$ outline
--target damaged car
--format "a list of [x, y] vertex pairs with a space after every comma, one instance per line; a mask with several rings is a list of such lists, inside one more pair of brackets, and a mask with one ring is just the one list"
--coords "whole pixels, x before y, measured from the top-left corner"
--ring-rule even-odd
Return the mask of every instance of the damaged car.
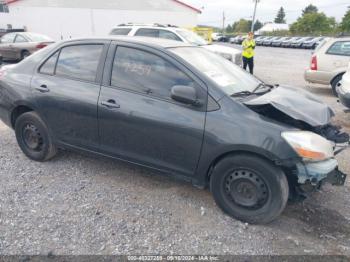
[[334, 112], [314, 95], [294, 87], [270, 85], [252, 76], [222, 57], [203, 48], [176, 41], [152, 38], [132, 37], [112, 37], [106, 38], [69, 40], [49, 46], [14, 66], [2, 68], [0, 72], [0, 119], [14, 130], [19, 146], [25, 155], [34, 161], [46, 161], [54, 157], [59, 149], [85, 151], [141, 165], [190, 182], [195, 186], [210, 189], [217, 204], [223, 211], [234, 218], [251, 223], [268, 223], [277, 218], [283, 211], [289, 199], [299, 199], [318, 189], [326, 182], [336, 185], [344, 185], [347, 176], [340, 171], [335, 156], [349, 145], [349, 136], [331, 122]]

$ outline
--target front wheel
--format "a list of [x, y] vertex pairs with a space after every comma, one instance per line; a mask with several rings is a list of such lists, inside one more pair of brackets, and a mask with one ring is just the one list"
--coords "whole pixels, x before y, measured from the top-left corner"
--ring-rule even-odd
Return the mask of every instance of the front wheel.
[[216, 202], [221, 209], [232, 217], [247, 222], [254, 224], [263, 224], [271, 222], [281, 214], [285, 207], [288, 199], [289, 191], [288, 181], [282, 170], [265, 160], [255, 156], [249, 155], [235, 155], [224, 158], [216, 165], [213, 171], [210, 182], [210, 187], [214, 198]]
[[57, 150], [48, 131], [48, 129], [37, 113], [33, 112], [28, 112], [19, 116], [15, 124], [15, 130], [17, 141], [21, 149], [26, 156], [31, 159], [37, 161], [46, 161], [50, 159], [56, 155]]

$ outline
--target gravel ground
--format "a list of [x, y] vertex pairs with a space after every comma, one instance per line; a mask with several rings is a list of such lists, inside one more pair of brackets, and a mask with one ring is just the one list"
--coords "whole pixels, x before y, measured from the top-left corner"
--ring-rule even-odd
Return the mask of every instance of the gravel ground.
[[[70, 152], [62, 152], [52, 161], [45, 163], [37, 163], [29, 160], [21, 153], [12, 131], [0, 122], [0, 254], [54, 254], [58, 255], [95, 254], [269, 254], [345, 254], [350, 255], [350, 185], [349, 180], [344, 188], [327, 186], [302, 203], [296, 204], [289, 204], [280, 218], [271, 224], [263, 226], [255, 226], [242, 223], [223, 214], [215, 204], [209, 192], [197, 189], [186, 183], [162, 176], [154, 172], [116, 161]], [[309, 65], [310, 51], [273, 48], [257, 48], [256, 63], [256, 74], [267, 82], [295, 85], [318, 94], [334, 108], [337, 113], [336, 121], [345, 125], [350, 132], [350, 115], [343, 112], [343, 108], [332, 95], [329, 87], [309, 86], [303, 79], [303, 70]], [[338, 157], [341, 169], [350, 174], [349, 149]]]

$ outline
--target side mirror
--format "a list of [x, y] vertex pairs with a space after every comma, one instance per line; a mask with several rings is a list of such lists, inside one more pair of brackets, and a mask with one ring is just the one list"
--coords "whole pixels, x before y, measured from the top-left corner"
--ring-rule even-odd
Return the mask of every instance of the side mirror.
[[196, 106], [200, 106], [201, 104], [197, 97], [195, 88], [190, 86], [186, 86], [176, 85], [178, 86], [173, 86], [171, 90], [171, 98], [176, 101], [186, 104], [188, 104]]

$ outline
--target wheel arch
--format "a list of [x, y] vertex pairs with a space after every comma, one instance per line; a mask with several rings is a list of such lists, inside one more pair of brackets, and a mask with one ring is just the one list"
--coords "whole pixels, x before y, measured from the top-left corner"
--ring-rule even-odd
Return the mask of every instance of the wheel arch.
[[331, 85], [333, 85], [333, 83], [337, 77], [344, 75], [346, 72], [346, 71], [342, 72], [337, 73], [337, 75], [332, 78], [330, 82]]
[[246, 147], [247, 148], [234, 149], [228, 150], [230, 151], [223, 152], [219, 154], [213, 159], [210, 162], [209, 168], [207, 168], [205, 175], [203, 178], [205, 185], [207, 186], [210, 180], [211, 175], [213, 170], [218, 163], [223, 159], [229, 156], [241, 154], [243, 154], [255, 156], [263, 159], [275, 165], [279, 163], [280, 161], [277, 156], [275, 156], [269, 152], [265, 150], [260, 148]]
[[28, 112], [34, 111], [34, 108], [29, 105], [23, 104], [19, 104], [21, 105], [17, 105], [11, 112], [11, 118], [10, 116], [11, 124], [12, 128], [16, 127], [15, 126], [16, 121], [20, 115], [21, 115]]

